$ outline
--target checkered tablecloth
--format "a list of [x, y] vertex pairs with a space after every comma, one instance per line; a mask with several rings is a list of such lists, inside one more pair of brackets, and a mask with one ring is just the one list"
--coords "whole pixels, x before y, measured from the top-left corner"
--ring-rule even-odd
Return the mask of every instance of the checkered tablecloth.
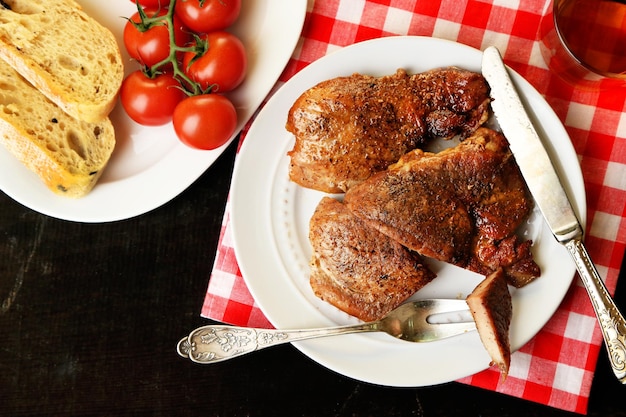
[[[537, 33], [542, 16], [547, 8], [546, 0], [310, 0], [300, 42], [276, 86], [278, 88], [293, 75], [310, 63], [343, 46], [378, 37], [400, 35], [422, 35], [452, 40], [481, 49], [493, 44], [500, 49], [507, 64], [521, 74], [543, 94], [566, 126], [581, 163], [586, 190], [588, 208], [586, 241], [589, 251], [610, 291], [614, 291], [626, 244], [626, 89], [589, 92], [572, 88], [549, 72], [541, 56]], [[496, 370], [487, 370], [464, 379], [459, 382], [488, 389], [574, 412], [586, 413], [589, 393], [602, 340], [591, 305], [581, 283], [576, 279], [558, 311], [536, 337], [514, 354], [509, 378], [502, 384]], [[213, 272], [210, 278], [202, 315], [215, 320], [241, 325], [264, 327], [271, 326], [252, 298], [241, 276], [234, 253], [227, 206]], [[246, 128], [240, 140], [245, 140]]]

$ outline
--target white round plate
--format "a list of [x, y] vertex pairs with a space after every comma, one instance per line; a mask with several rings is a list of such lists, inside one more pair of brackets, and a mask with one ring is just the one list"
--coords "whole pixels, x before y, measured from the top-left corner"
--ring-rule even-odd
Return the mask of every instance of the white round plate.
[[[178, 195], [199, 177], [222, 153], [236, 135], [220, 148], [210, 151], [194, 150], [178, 142], [171, 124], [159, 127], [144, 127], [132, 122], [118, 103], [111, 116], [116, 131], [117, 145], [105, 172], [90, 194], [80, 199], [70, 199], [56, 195], [47, 189], [34, 173], [29, 171], [2, 147], [0, 147], [0, 189], [19, 203], [44, 214], [66, 220], [85, 222], [107, 222], [134, 217], [159, 207]], [[249, 66], [245, 81], [230, 96], [236, 106], [238, 115], [237, 133], [251, 117], [275, 84], [297, 44], [305, 17], [307, 1], [256, 0], [243, 2], [240, 17], [232, 29], [246, 44]], [[78, 0], [85, 11], [114, 33], [121, 48], [127, 73], [139, 68], [124, 51], [122, 35], [126, 17], [137, 11], [135, 3], [128, 0], [103, 1], [99, 0]]]
[[[302, 92], [323, 80], [356, 72], [374, 75], [392, 74], [399, 67], [414, 73], [452, 65], [480, 72], [481, 51], [453, 42], [423, 37], [390, 37], [365, 42], [346, 47], [311, 64], [286, 83], [263, 108], [250, 129], [236, 162], [231, 196], [233, 229], [236, 255], [244, 278], [257, 303], [274, 326], [285, 329], [315, 327], [354, 323], [355, 319], [316, 298], [310, 289], [308, 260], [312, 252], [308, 239], [308, 222], [317, 204], [324, 194], [300, 187], [289, 181], [287, 152], [293, 146], [293, 136], [283, 129], [290, 106]], [[488, 367], [490, 360], [475, 331], [444, 340], [428, 343], [407, 343], [383, 334], [358, 334], [300, 342], [294, 344], [310, 358], [339, 373], [362, 381], [391, 386], [421, 386], [439, 384], [471, 375]], [[517, 350], [540, 330], [556, 310], [569, 287], [574, 273], [574, 267], [566, 250], [555, 241], [539, 213], [535, 212], [524, 227], [525, 236], [534, 240], [533, 253], [542, 270], [542, 277], [522, 289], [513, 291], [514, 310], [511, 331], [511, 349]], [[538, 128], [550, 142], [548, 148], [562, 175], [581, 219], [586, 217], [584, 186], [579, 164], [569, 138], [560, 121], [546, 102], [532, 86], [515, 73], [514, 80], [536, 117]], [[464, 298], [485, 277], [447, 264], [429, 262], [439, 277], [415, 294], [413, 298]]]

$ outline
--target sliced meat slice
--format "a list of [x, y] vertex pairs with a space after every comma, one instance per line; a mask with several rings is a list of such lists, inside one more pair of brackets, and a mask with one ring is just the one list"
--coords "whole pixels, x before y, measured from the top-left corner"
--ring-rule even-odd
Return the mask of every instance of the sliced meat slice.
[[517, 287], [525, 285], [540, 275], [540, 269], [533, 260], [529, 242], [523, 242], [515, 235], [516, 231], [531, 211], [533, 203], [503, 135], [488, 128], [479, 128], [474, 134], [458, 145], [438, 153], [431, 153], [420, 150], [411, 151], [385, 171], [376, 174], [347, 192], [344, 201], [348, 208], [370, 225], [410, 249], [432, 258], [466, 268], [484, 275], [503, 267], [511, 284]]
[[476, 324], [480, 338], [492, 360], [491, 365], [497, 365], [503, 380], [507, 377], [510, 365], [511, 357], [509, 331], [512, 315], [512, 301], [503, 270], [499, 269], [486, 277], [473, 291], [466, 300]]
[[342, 202], [325, 196], [320, 202], [311, 218], [309, 236], [313, 251], [310, 264], [311, 268], [310, 283], [316, 296], [351, 315], [366, 321], [377, 320], [399, 305], [434, 278], [435, 274], [425, 267], [419, 254], [410, 251], [385, 235], [370, 227], [348, 210]]
[[481, 74], [452, 67], [433, 70], [409, 76], [404, 70], [398, 70], [395, 74], [381, 77], [358, 74], [326, 80], [305, 91], [293, 104], [288, 114], [286, 129], [295, 136], [295, 144], [290, 153], [290, 179], [301, 186], [331, 193], [344, 192], [354, 185], [394, 163], [405, 153], [436, 137], [468, 136], [488, 119], [489, 97], [488, 85]]

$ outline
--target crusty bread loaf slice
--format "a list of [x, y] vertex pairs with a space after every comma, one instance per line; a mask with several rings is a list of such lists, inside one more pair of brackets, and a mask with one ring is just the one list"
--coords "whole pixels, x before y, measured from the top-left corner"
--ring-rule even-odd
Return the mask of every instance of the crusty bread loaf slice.
[[6, 63], [0, 60], [0, 140], [14, 156], [39, 176], [48, 187], [57, 193], [72, 197], [81, 197], [91, 190], [100, 176], [110, 157], [115, 145], [115, 136], [113, 127], [108, 117], [97, 123], [81, 121], [71, 117], [50, 101]]
[[96, 122], [106, 117], [114, 107], [118, 91], [123, 79], [123, 64], [118, 44], [112, 33], [82, 11], [80, 6], [72, 0], [3, 0], [0, 4], [0, 57], [8, 63], [52, 101], [75, 118], [91, 122]]

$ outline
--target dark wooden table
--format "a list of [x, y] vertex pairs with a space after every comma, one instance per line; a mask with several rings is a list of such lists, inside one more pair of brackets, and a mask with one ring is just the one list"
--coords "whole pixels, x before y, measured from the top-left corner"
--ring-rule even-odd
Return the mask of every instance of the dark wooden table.
[[[57, 220], [31, 211], [0, 192], [0, 406], [0, 416], [68, 415], [231, 416], [483, 416], [569, 416], [573, 414], [456, 383], [434, 387], [406, 389], [373, 386], [343, 377], [316, 364], [288, 344], [229, 362], [200, 367], [176, 355], [175, 342], [195, 327], [210, 323], [199, 315], [212, 265], [231, 176], [235, 149], [233, 145], [194, 185], [165, 206], [133, 219], [105, 224], [83, 224]], [[589, 411], [590, 416], [626, 416], [625, 389], [610, 373], [603, 349], [592, 389]], [[625, 290], [618, 288], [617, 302], [626, 309]]]

